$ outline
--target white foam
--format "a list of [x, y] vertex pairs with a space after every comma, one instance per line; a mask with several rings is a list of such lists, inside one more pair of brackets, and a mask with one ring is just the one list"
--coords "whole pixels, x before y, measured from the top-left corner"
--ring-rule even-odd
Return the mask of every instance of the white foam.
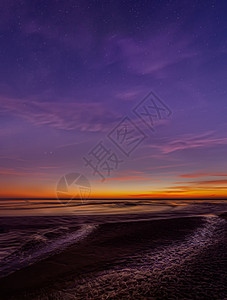
[[22, 268], [29, 265], [48, 257], [49, 256], [60, 252], [69, 246], [84, 239], [96, 229], [99, 225], [93, 225], [89, 224], [89, 225], [83, 224], [85, 225], [81, 225], [80, 229], [75, 232], [66, 234], [62, 239], [62, 237], [54, 240], [48, 243], [43, 237], [38, 235], [34, 235], [34, 240], [38, 240], [46, 242], [37, 248], [35, 246], [29, 254], [25, 252], [21, 254], [20, 258], [17, 256], [5, 261], [4, 265], [1, 266], [1, 270], [2, 276], [6, 276], [14, 271]]

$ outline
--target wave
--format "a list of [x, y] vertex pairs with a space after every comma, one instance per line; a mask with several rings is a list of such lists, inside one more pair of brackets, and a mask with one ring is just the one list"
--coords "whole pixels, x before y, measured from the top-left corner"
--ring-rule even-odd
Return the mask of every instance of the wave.
[[[204, 217], [205, 223], [182, 241], [173, 241], [170, 245], [159, 247], [154, 250], [136, 254], [124, 260], [122, 264], [117, 265], [110, 270], [101, 272], [93, 277], [84, 279], [76, 282], [74, 287], [67, 288], [61, 291], [56, 292], [52, 295], [54, 300], [59, 298], [70, 299], [71, 296], [81, 300], [85, 296], [90, 299], [99, 299], [103, 295], [107, 298], [141, 299], [141, 294], [145, 298], [153, 295], [155, 299], [161, 297], [162, 300], [169, 295], [171, 288], [173, 294], [178, 294], [178, 298], [184, 297], [184, 290], [189, 287], [188, 281], [195, 277], [193, 280], [200, 280], [189, 271], [191, 266], [201, 264], [201, 268], [205, 269], [201, 282], [193, 283], [191, 286], [198, 284], [198, 293], [204, 293], [209, 297], [209, 290], [206, 289], [206, 285], [210, 278], [212, 278], [214, 265], [208, 260], [208, 264], [206, 258], [199, 260], [199, 258], [209, 247], [213, 247], [224, 241], [226, 220], [218, 217]], [[214, 285], [213, 291], [214, 293], [216, 288]], [[219, 299], [214, 297], [213, 299]]]
[[[68, 232], [69, 228], [63, 226], [56, 229], [47, 230], [40, 233], [35, 233], [29, 236], [29, 240], [19, 246], [15, 243], [11, 248], [10, 254], [8, 247], [7, 249], [8, 256], [3, 250], [0, 271], [1, 273], [0, 278], [10, 274], [11, 273], [57, 253], [61, 252], [63, 250], [67, 247], [84, 239], [96, 229], [99, 225], [86, 224], [82, 224], [77, 231], [73, 232]], [[1, 239], [2, 243], [6, 241], [6, 233]], [[8, 243], [10, 239], [12, 243], [13, 236], [8, 237]]]

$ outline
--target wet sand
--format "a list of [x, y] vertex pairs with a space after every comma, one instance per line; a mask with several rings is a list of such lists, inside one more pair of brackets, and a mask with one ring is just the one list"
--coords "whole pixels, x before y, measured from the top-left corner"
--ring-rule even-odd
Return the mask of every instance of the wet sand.
[[[192, 236], [198, 228], [202, 228], [206, 222], [202, 217], [189, 217], [185, 218], [131, 222], [119, 222], [99, 225], [87, 238], [57, 254], [18, 271], [0, 280], [1, 299], [128, 299], [173, 299], [177, 298], [192, 299], [223, 299], [226, 295], [224, 289], [226, 248], [223, 235], [217, 242], [208, 244], [203, 248], [203, 243], [189, 242], [184, 244], [188, 237]], [[191, 244], [195, 243], [194, 248], [188, 248]], [[219, 224], [226, 229], [226, 224]], [[178, 263], [173, 262], [177, 256]], [[215, 235], [219, 234], [216, 228]], [[152, 261], [155, 256], [159, 257]]]

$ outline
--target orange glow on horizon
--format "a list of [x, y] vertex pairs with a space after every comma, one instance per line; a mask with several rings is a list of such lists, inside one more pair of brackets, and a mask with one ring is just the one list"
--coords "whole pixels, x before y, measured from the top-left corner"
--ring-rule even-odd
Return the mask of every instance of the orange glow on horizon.
[[[100, 198], [104, 199], [104, 198], [108, 199], [115, 198], [142, 198], [146, 199], [167, 198], [196, 198], [194, 199], [201, 198], [227, 198], [227, 194], [226, 190], [220, 190], [212, 189], [214, 190], [190, 191], [159, 191], [145, 192], [137, 191], [139, 192], [121, 191], [91, 191], [89, 198]], [[0, 198], [44, 198], [42, 199], [49, 198], [57, 198], [56, 193], [50, 190], [34, 189], [28, 189], [12, 190], [6, 190], [0, 194]], [[66, 196], [61, 198], [67, 198]]]
[[[227, 180], [219, 177], [224, 176], [227, 174], [220, 173], [214, 174], [219, 176], [218, 180], [214, 180], [211, 176], [209, 180], [194, 181], [188, 181], [189, 177], [194, 178], [205, 175], [200, 173], [184, 175], [180, 177], [185, 177], [187, 181], [176, 181], [176, 177], [175, 175], [171, 178], [168, 176], [162, 178], [162, 180], [158, 177], [146, 176], [142, 173], [133, 174], [111, 178], [103, 182], [96, 180], [90, 181], [91, 187], [91, 193], [89, 198], [145, 198], [211, 198], [227, 198]], [[2, 181], [2, 186], [5, 188], [0, 191], [0, 198], [57, 198], [56, 191], [57, 183], [59, 179], [57, 175], [47, 175], [40, 178], [36, 175], [28, 177], [14, 176]], [[78, 198], [80, 198], [77, 190], [74, 192], [78, 194]], [[177, 175], [178, 179], [180, 175]]]

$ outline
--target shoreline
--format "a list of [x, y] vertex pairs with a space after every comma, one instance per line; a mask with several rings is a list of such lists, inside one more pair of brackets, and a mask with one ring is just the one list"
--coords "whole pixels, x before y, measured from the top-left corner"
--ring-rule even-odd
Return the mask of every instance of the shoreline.
[[203, 221], [201, 217], [189, 217], [185, 218], [180, 218], [156, 220], [109, 223], [103, 224], [94, 232], [84, 240], [76, 244], [69, 247], [62, 252], [54, 255], [0, 279], [1, 292], [3, 296], [11, 297], [19, 294], [23, 295], [26, 292], [35, 292], [42, 288], [47, 289], [54, 286], [58, 287], [59, 283], [66, 281], [71, 277], [80, 278], [84, 274], [97, 272], [105, 269], [116, 261], [123, 257], [131, 255], [138, 251], [145, 251], [145, 249], [152, 249], [166, 243], [181, 239], [193, 232], [197, 227], [202, 225]]

